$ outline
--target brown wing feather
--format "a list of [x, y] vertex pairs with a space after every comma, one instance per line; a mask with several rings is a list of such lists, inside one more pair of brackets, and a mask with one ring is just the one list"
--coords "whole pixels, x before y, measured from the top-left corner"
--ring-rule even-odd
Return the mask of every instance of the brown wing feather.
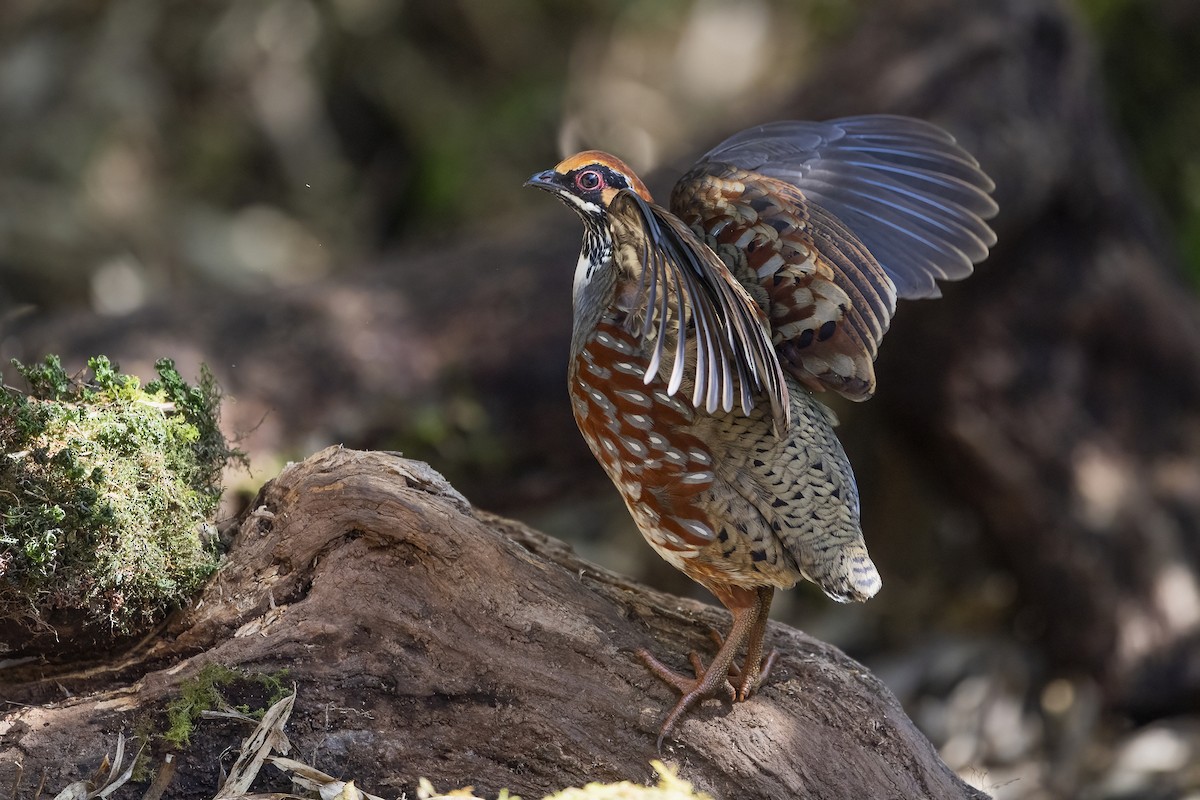
[[786, 369], [812, 390], [832, 389], [852, 400], [865, 400], [875, 391], [873, 360], [891, 318], [897, 292], [891, 280], [859, 240], [835, 218], [807, 200], [799, 190], [789, 184], [728, 165], [708, 163], [688, 174], [675, 187], [671, 208], [715, 251], [761, 306], [770, 320], [773, 342]]

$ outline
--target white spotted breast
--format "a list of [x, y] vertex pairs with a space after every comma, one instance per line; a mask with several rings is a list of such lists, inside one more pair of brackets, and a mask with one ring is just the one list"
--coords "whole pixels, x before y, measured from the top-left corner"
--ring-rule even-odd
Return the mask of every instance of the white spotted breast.
[[588, 446], [621, 493], [633, 517], [648, 541], [669, 561], [687, 572], [687, 561], [716, 536], [696, 499], [710, 489], [715, 478], [711, 453], [705, 443], [690, 432], [695, 414], [681, 391], [671, 397], [660, 374], [646, 382], [644, 346], [609, 316], [604, 316], [576, 354], [569, 371], [569, 389], [576, 422]]

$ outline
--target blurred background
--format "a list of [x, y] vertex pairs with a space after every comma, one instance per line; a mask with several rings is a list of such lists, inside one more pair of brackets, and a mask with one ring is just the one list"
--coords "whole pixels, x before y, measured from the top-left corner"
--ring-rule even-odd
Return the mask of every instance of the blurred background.
[[250, 471], [229, 476], [243, 503], [284, 464], [328, 444], [395, 449], [430, 462], [479, 506], [517, 517], [567, 540], [592, 560], [681, 594], [700, 592], [651, 553], [574, 429], [564, 391], [572, 277], [580, 235], [577, 219], [522, 182], [568, 153], [594, 146], [622, 155], [663, 200], [689, 160], [737, 129], [768, 120], [885, 112], [919, 115], [949, 128], [997, 181], [999, 246], [969, 282], [944, 288], [944, 300], [903, 304], [881, 354], [879, 396], [864, 406], [836, 405], [863, 496], [866, 536], [885, 579], [880, 601], [835, 607], [809, 586], [777, 597], [774, 617], [839, 645], [881, 674], [954, 770], [998, 798], [1200, 798], [1200, 325], [1195, 294], [1200, 265], [1200, 6], [1187, 0], [877, 0], [660, 0], [448, 0], [213, 0], [209, 2], [5, 0], [0, 9], [0, 362], [59, 353], [70, 369], [101, 352], [148, 380], [155, 358], [174, 357], [188, 378], [207, 362], [228, 392], [223, 426], [250, 455]]

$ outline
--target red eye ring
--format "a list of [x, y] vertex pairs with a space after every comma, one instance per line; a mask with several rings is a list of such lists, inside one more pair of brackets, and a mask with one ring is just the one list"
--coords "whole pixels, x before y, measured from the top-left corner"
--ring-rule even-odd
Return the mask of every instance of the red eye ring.
[[589, 169], [578, 173], [575, 179], [576, 186], [583, 192], [592, 192], [604, 187], [605, 182], [603, 177], [599, 171], [593, 169]]

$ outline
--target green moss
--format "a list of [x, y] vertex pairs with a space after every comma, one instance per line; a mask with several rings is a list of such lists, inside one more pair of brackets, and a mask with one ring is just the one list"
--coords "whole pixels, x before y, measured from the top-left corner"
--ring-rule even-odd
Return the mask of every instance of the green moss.
[[139, 743], [139, 753], [132, 772], [130, 780], [135, 783], [146, 783], [153, 780], [155, 763], [152, 749], [148, 747], [141, 747], [140, 744], [153, 742], [157, 734], [157, 728], [151, 715], [147, 712], [143, 712], [137, 717], [133, 727], [133, 734], [131, 738]]
[[216, 423], [221, 393], [206, 369], [197, 387], [188, 386], [168, 359], [157, 363], [158, 380], [143, 389], [135, 376], [124, 375], [103, 355], [89, 360], [89, 379], [73, 378], [66, 373], [57, 357], [51, 356], [38, 366], [14, 364], [29, 386], [28, 393], [4, 386], [0, 399], [0, 617], [44, 619], [58, 611], [81, 611], [93, 629], [119, 633], [135, 633], [161, 620], [170, 609], [186, 600], [216, 567], [219, 556], [210, 526], [220, 495], [220, 472], [228, 461], [241, 456], [227, 446]]
[[286, 677], [286, 671], [274, 674], [250, 674], [218, 664], [208, 664], [195, 677], [181, 683], [179, 697], [171, 702], [166, 709], [167, 727], [161, 738], [178, 749], [189, 744], [194, 725], [204, 711], [217, 709], [230, 705], [225, 696], [230, 688], [240, 683], [250, 683], [269, 692], [265, 702], [259, 707], [253, 708], [246, 703], [235, 707], [242, 713], [258, 718], [271, 706], [291, 691], [283, 682]]

